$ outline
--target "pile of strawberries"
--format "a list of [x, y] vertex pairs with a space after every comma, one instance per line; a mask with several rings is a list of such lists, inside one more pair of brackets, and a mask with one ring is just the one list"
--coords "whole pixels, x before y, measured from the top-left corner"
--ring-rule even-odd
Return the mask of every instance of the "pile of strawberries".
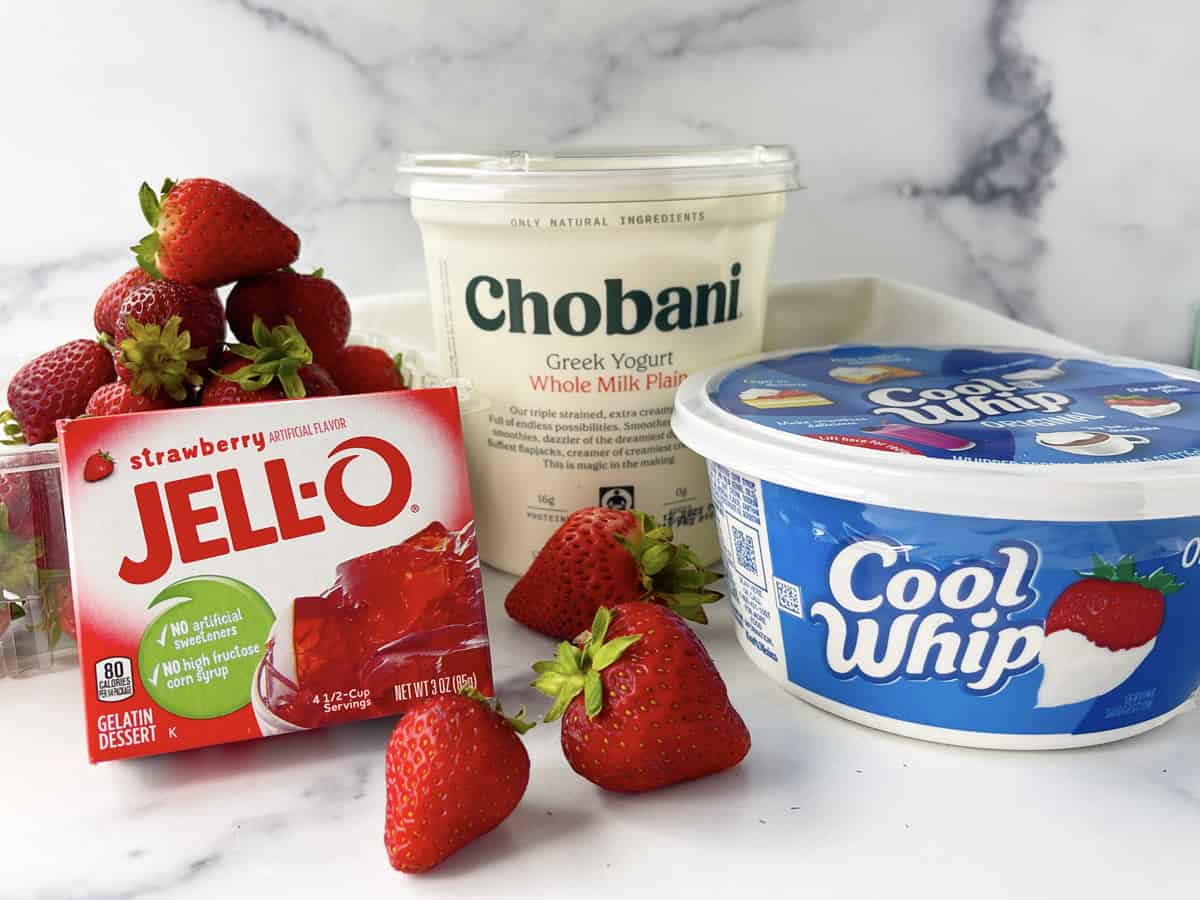
[[[197, 404], [214, 405], [403, 389], [397, 360], [378, 348], [348, 344], [352, 313], [343, 292], [319, 270], [304, 275], [291, 269], [300, 252], [300, 237], [256, 202], [222, 182], [201, 178], [164, 183], [159, 193], [143, 183], [139, 196], [141, 208], [152, 229], [133, 249], [139, 265], [122, 274], [101, 293], [92, 316], [98, 337], [75, 340], [39, 356], [21, 368], [10, 381], [4, 429], [8, 442], [21, 439], [31, 444], [54, 439], [57, 421], [80, 416], [143, 412]], [[216, 289], [233, 283], [224, 304]], [[226, 342], [226, 323], [237, 341]]]

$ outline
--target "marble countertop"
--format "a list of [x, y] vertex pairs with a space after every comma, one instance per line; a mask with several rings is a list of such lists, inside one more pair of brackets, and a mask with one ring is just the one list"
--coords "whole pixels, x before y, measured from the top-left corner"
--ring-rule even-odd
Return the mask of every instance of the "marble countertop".
[[[1156, 897], [1193, 897], [1200, 874], [1194, 855], [1200, 826], [1200, 715], [1193, 711], [1140, 738], [1088, 750], [1028, 753], [963, 750], [890, 736], [837, 719], [791, 698], [755, 670], [735, 642], [729, 611], [720, 604], [703, 636], [753, 734], [754, 749], [736, 770], [636, 798], [606, 794], [572, 773], [559, 752], [557, 726], [538, 726], [526, 737], [534, 769], [523, 803], [503, 825], [425, 876], [405, 876], [390, 869], [382, 843], [384, 800], [383, 752], [392, 724], [386, 720], [141, 760], [90, 767], [86, 762], [77, 671], [0, 681], [3, 845], [0, 898], [36, 900], [249, 897], [488, 897], [640, 895], [637, 885], [667, 885], [674, 896], [722, 896], [789, 890], [803, 896], [1115, 897], [1154, 891]], [[490, 571], [486, 577], [498, 691], [507, 704], [543, 709], [541, 698], [528, 688], [528, 661], [546, 654], [551, 643], [507, 619], [501, 605], [512, 579]]]

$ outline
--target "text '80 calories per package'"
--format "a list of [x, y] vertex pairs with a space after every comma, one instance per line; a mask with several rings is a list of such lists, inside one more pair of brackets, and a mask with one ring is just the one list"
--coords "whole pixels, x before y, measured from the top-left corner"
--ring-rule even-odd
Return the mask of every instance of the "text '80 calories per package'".
[[397, 713], [414, 699], [471, 685], [490, 695], [492, 686], [482, 587], [456, 394], [451, 388], [76, 419], [61, 426], [60, 438], [90, 755], [93, 762], [174, 751]]

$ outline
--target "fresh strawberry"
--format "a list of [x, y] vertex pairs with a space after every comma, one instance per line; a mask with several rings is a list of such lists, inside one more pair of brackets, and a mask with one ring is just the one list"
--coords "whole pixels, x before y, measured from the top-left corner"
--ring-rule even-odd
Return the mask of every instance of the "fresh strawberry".
[[159, 196], [144, 182], [138, 192], [141, 208], [153, 231], [132, 248], [142, 268], [153, 275], [203, 287], [212, 288], [288, 266], [298, 257], [300, 242], [296, 234], [272, 216], [259, 204], [227, 185], [211, 179], [199, 178], [179, 182], [165, 181]]
[[86, 482], [93, 483], [106, 479], [114, 472], [114, 465], [112, 456], [104, 451], [96, 451], [85, 460], [83, 475]]
[[116, 327], [119, 308], [129, 292], [136, 288], [148, 283], [152, 280], [152, 276], [139, 267], [133, 267], [107, 286], [98, 299], [94, 311], [94, 324], [98, 334], [113, 335]]
[[329, 371], [344, 394], [360, 394], [384, 391], [401, 390], [406, 387], [401, 370], [401, 358], [399, 354], [393, 356], [378, 348], [365, 345], [350, 345], [342, 349], [331, 365]]
[[385, 826], [385, 844], [392, 867], [409, 874], [428, 871], [466, 845], [500, 825], [518, 805], [528, 785], [530, 765], [528, 754], [518, 735], [533, 727], [518, 716], [510, 719], [478, 693], [469, 689], [460, 694], [443, 694], [417, 702], [406, 712], [394, 729], [386, 751], [387, 804]]
[[73, 599], [70, 580], [65, 574], [61, 574], [56, 577], [50, 579], [44, 588], [48, 609], [52, 609], [59, 630], [70, 638], [75, 639], [77, 630], [74, 612]]
[[272, 328], [289, 322], [299, 330], [311, 348], [315, 362], [329, 367], [345, 345], [350, 330], [351, 310], [344, 295], [334, 282], [324, 277], [322, 268], [308, 275], [282, 270], [239, 281], [228, 296], [226, 314], [232, 331], [243, 343], [252, 341], [253, 323], [256, 317]]
[[533, 629], [558, 638], [570, 639], [587, 629], [600, 606], [643, 600], [666, 604], [687, 619], [703, 623], [707, 621], [702, 605], [718, 600], [721, 595], [706, 588], [721, 576], [705, 570], [699, 558], [685, 545], [673, 545], [671, 528], [656, 526], [652, 518], [639, 512], [590, 507], [573, 512], [541, 549], [524, 576], [515, 584], [504, 604], [510, 616]]
[[338, 393], [336, 385], [324, 370], [312, 364], [312, 353], [300, 332], [290, 324], [270, 328], [257, 318], [253, 327], [254, 344], [232, 344], [223, 360], [221, 368], [205, 388], [201, 401], [204, 406], [268, 400], [305, 398], [312, 391], [314, 396], [328, 396], [330, 391]]
[[134, 396], [130, 384], [123, 381], [118, 381], [103, 386], [95, 391], [89, 401], [85, 411], [88, 416], [105, 416], [165, 409], [177, 404], [164, 392], [157, 392], [153, 395], [146, 393]]
[[227, 355], [216, 375], [207, 382], [201, 395], [201, 404], [207, 406], [269, 401], [286, 399], [282, 388], [277, 385], [270, 385], [251, 390], [245, 387], [236, 379], [239, 372], [252, 365], [249, 360], [231, 355]]
[[710, 775], [738, 764], [750, 750], [750, 735], [741, 717], [729, 702], [726, 687], [703, 645], [681, 617], [659, 604], [635, 602], [598, 610], [589, 632], [579, 646], [561, 643], [555, 659], [536, 663], [534, 687], [555, 699], [544, 720], [563, 719], [560, 743], [573, 770], [604, 789], [623, 792], [640, 792]]
[[[24, 596], [64, 578], [69, 564], [60, 488], [57, 473], [41, 469], [30, 471], [7, 471], [0, 475], [0, 589]], [[18, 456], [14, 461], [20, 466], [24, 460]]]
[[298, 373], [304, 385], [306, 397], [338, 396], [342, 393], [339, 387], [327, 371], [318, 364], [314, 363], [300, 368]]
[[0, 603], [6, 594], [21, 598], [27, 598], [37, 591], [39, 582], [38, 543], [36, 537], [29, 537], [7, 529], [5, 511], [0, 508]]
[[0, 474], [0, 532], [10, 533], [26, 539], [32, 538], [36, 532], [33, 508], [31, 485], [33, 480], [29, 472], [8, 472]]
[[68, 343], [41, 355], [19, 369], [10, 382], [8, 390], [8, 404], [28, 443], [34, 444], [54, 439], [57, 419], [75, 418], [84, 413], [89, 399], [97, 388], [114, 380], [113, 360], [109, 351], [95, 340], [83, 339]]
[[1122, 557], [1115, 566], [1107, 564], [1098, 556], [1093, 559], [1093, 572], [1080, 574], [1086, 577], [1067, 586], [1051, 606], [1044, 627], [1046, 636], [1062, 630], [1074, 631], [1099, 646], [1111, 650], [1124, 650], [1141, 646], [1158, 635], [1165, 616], [1165, 597], [1182, 589], [1171, 574], [1160, 568], [1147, 576], [1137, 574], [1133, 557]]
[[177, 401], [186, 400], [188, 384], [197, 387], [203, 382], [202, 372], [220, 359], [225, 333], [222, 304], [216, 292], [173, 281], [158, 280], [130, 291], [120, 306], [114, 335], [118, 377], [130, 384], [134, 395], [147, 393], [154, 397], [161, 390]]

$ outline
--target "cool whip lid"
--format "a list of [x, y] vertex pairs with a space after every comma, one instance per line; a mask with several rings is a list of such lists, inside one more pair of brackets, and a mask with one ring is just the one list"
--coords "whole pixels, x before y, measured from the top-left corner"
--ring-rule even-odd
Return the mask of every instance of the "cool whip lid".
[[988, 517], [1098, 521], [1195, 515], [1200, 509], [1200, 376], [1185, 370], [1119, 358], [1064, 358], [1018, 349], [854, 345], [771, 355], [732, 367], [692, 375], [678, 392], [673, 426], [682, 441], [700, 454], [736, 470], [801, 490], [907, 509]]
[[747, 145], [741, 146], [687, 147], [573, 148], [549, 152], [519, 150], [463, 153], [404, 152], [397, 167], [401, 177], [395, 189], [400, 194], [418, 199], [490, 202], [595, 202], [638, 200], [694, 199], [785, 192], [800, 188], [795, 152], [786, 145]]

